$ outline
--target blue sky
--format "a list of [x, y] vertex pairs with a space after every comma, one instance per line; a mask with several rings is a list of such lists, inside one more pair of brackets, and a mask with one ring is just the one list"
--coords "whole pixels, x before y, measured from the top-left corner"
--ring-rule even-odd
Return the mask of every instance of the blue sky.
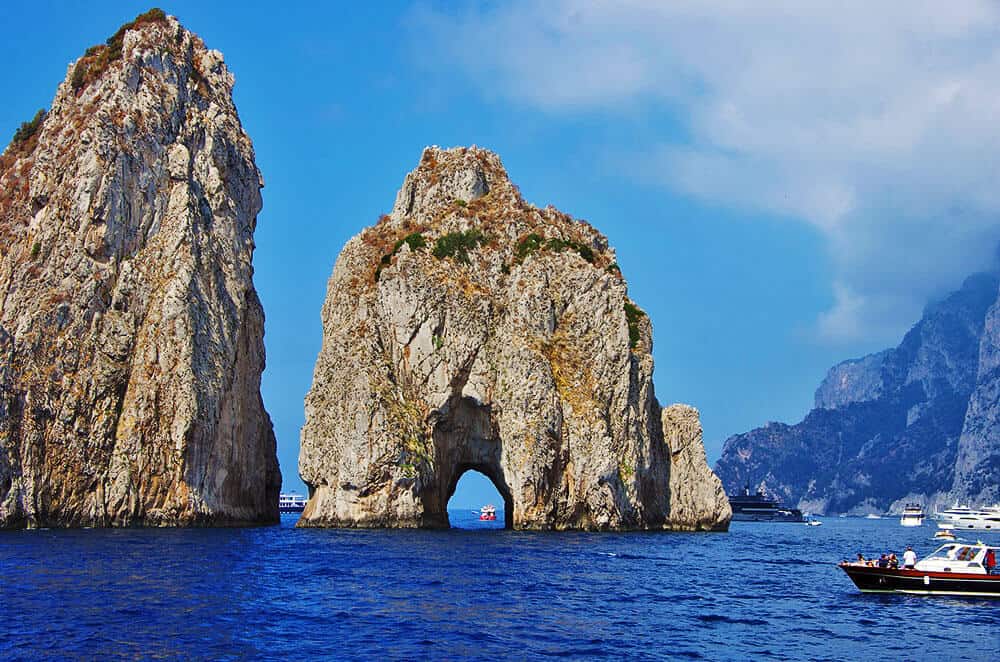
[[[306, 4], [164, 2], [159, 5], [223, 54], [236, 79], [235, 100], [265, 178], [264, 207], [258, 219], [255, 281], [267, 315], [263, 396], [274, 423], [286, 488], [299, 488], [297, 456], [304, 401], [321, 338], [319, 314], [333, 262], [345, 241], [390, 208], [397, 189], [425, 145], [481, 145], [498, 152], [528, 201], [557, 207], [600, 228], [615, 247], [633, 298], [648, 312], [654, 324], [655, 384], [660, 403], [687, 402], [701, 409], [709, 461], [716, 460], [726, 437], [773, 420], [798, 421], [811, 406], [813, 391], [831, 364], [897, 343], [927, 300], [958, 286], [963, 276], [986, 264], [999, 238], [1000, 187], [996, 186], [1000, 106], [1000, 20], [994, 3], [835, 3], [653, 2], [589, 3], [553, 1], [480, 4], [386, 2]], [[0, 136], [49, 103], [70, 62], [151, 5], [126, 2], [3, 4], [4, 42]], [[483, 480], [462, 481], [455, 504], [465, 506], [497, 500]]]

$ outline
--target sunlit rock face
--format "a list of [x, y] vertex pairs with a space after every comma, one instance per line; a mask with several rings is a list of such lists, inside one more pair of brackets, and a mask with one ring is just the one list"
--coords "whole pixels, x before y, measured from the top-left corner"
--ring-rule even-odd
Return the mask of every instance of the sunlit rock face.
[[775, 423], [729, 438], [715, 469], [730, 490], [741, 489], [747, 482], [780, 496], [785, 503], [816, 513], [869, 513], [902, 510], [907, 502], [920, 502], [931, 511], [961, 502], [982, 505], [1000, 500], [1000, 298], [996, 271], [970, 276], [957, 291], [929, 305], [898, 347], [834, 366], [816, 392], [816, 408], [795, 426]]
[[233, 79], [219, 54], [173, 20], [155, 11], [148, 13], [70, 66], [47, 115], [20, 133], [0, 158], [0, 400], [0, 527], [235, 524], [276, 522], [280, 481], [272, 427], [258, 391], [264, 362], [262, 310], [252, 280], [253, 237], [262, 182], [232, 100]]
[[448, 527], [447, 503], [463, 471], [476, 469], [490, 478], [504, 499], [508, 527], [523, 529], [719, 529], [728, 526], [730, 511], [719, 482], [706, 464], [697, 412], [690, 408], [662, 411], [652, 391], [651, 323], [628, 298], [626, 285], [606, 238], [592, 227], [551, 208], [540, 209], [524, 202], [496, 155], [478, 148], [426, 149], [418, 167], [406, 177], [391, 213], [346, 243], [334, 267], [322, 313], [323, 343], [306, 403], [299, 469], [311, 495], [299, 526], [388, 527]]

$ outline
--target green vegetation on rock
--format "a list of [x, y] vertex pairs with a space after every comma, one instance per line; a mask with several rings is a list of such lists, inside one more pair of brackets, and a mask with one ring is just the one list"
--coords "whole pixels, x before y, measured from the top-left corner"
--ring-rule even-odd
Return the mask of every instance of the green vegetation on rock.
[[393, 249], [392, 254], [397, 253], [404, 243], [408, 245], [411, 250], [415, 250], [426, 247], [426, 241], [422, 234], [418, 232], [410, 234], [396, 242]]
[[555, 252], [561, 252], [567, 248], [574, 250], [589, 263], [593, 264], [595, 260], [594, 252], [590, 247], [571, 240], [566, 240], [559, 238], [553, 238], [546, 241], [545, 249]]
[[628, 325], [630, 348], [635, 349], [639, 340], [639, 320], [645, 316], [645, 313], [630, 301], [627, 298], [624, 303], [624, 308]]
[[27, 142], [30, 138], [36, 134], [45, 118], [47, 113], [45, 109], [39, 109], [32, 120], [22, 123], [13, 136], [13, 142], [19, 144]]
[[486, 242], [486, 236], [479, 230], [475, 228], [460, 232], [454, 232], [444, 235], [437, 240], [432, 253], [436, 258], [441, 259], [448, 257], [465, 264], [470, 264], [469, 252]]
[[515, 250], [515, 263], [521, 263], [530, 255], [543, 249], [554, 252], [561, 252], [567, 249], [574, 250], [589, 263], [593, 264], [596, 258], [592, 249], [588, 246], [572, 240], [557, 238], [551, 238], [547, 240], [541, 235], [533, 233], [522, 238], [518, 243]]
[[165, 22], [167, 17], [164, 11], [158, 8], [153, 8], [148, 11], [139, 15], [132, 21], [121, 26], [112, 36], [107, 39], [105, 44], [92, 46], [85, 51], [84, 57], [77, 62], [71, 78], [71, 84], [74, 92], [78, 93], [84, 88], [103, 74], [111, 64], [122, 59], [125, 33], [143, 24]]
[[410, 234], [396, 242], [391, 252], [383, 255], [377, 268], [375, 274], [375, 280], [378, 281], [383, 268], [391, 263], [392, 259], [398, 252], [404, 244], [408, 245], [411, 250], [415, 250], [426, 247], [427, 244], [425, 239], [421, 233], [417, 232]]
[[515, 252], [516, 261], [521, 262], [529, 255], [535, 252], [541, 248], [544, 242], [543, 236], [533, 233], [523, 237], [518, 243]]

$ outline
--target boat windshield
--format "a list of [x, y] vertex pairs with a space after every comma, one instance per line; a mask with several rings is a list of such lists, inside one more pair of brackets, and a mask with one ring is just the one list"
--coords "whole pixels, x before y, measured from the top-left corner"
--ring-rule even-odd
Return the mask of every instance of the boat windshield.
[[943, 546], [927, 557], [929, 559], [941, 559], [963, 561], [970, 561], [974, 559], [980, 550], [979, 547], [975, 546], [956, 544], [950, 544]]

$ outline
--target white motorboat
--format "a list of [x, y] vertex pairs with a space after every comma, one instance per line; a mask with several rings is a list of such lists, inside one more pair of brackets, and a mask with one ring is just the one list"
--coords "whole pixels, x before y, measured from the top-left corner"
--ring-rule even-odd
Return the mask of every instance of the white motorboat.
[[1000, 507], [994, 506], [981, 509], [974, 509], [967, 506], [955, 506], [946, 510], [936, 513], [937, 525], [940, 529], [979, 530], [995, 530], [1000, 531]]
[[949, 529], [941, 529], [936, 531], [932, 537], [932, 539], [937, 540], [943, 540], [952, 541], [956, 540], [955, 534]]
[[905, 507], [899, 523], [905, 527], [912, 527], [921, 526], [925, 517], [923, 509], [919, 504], [913, 503], [908, 503]]

